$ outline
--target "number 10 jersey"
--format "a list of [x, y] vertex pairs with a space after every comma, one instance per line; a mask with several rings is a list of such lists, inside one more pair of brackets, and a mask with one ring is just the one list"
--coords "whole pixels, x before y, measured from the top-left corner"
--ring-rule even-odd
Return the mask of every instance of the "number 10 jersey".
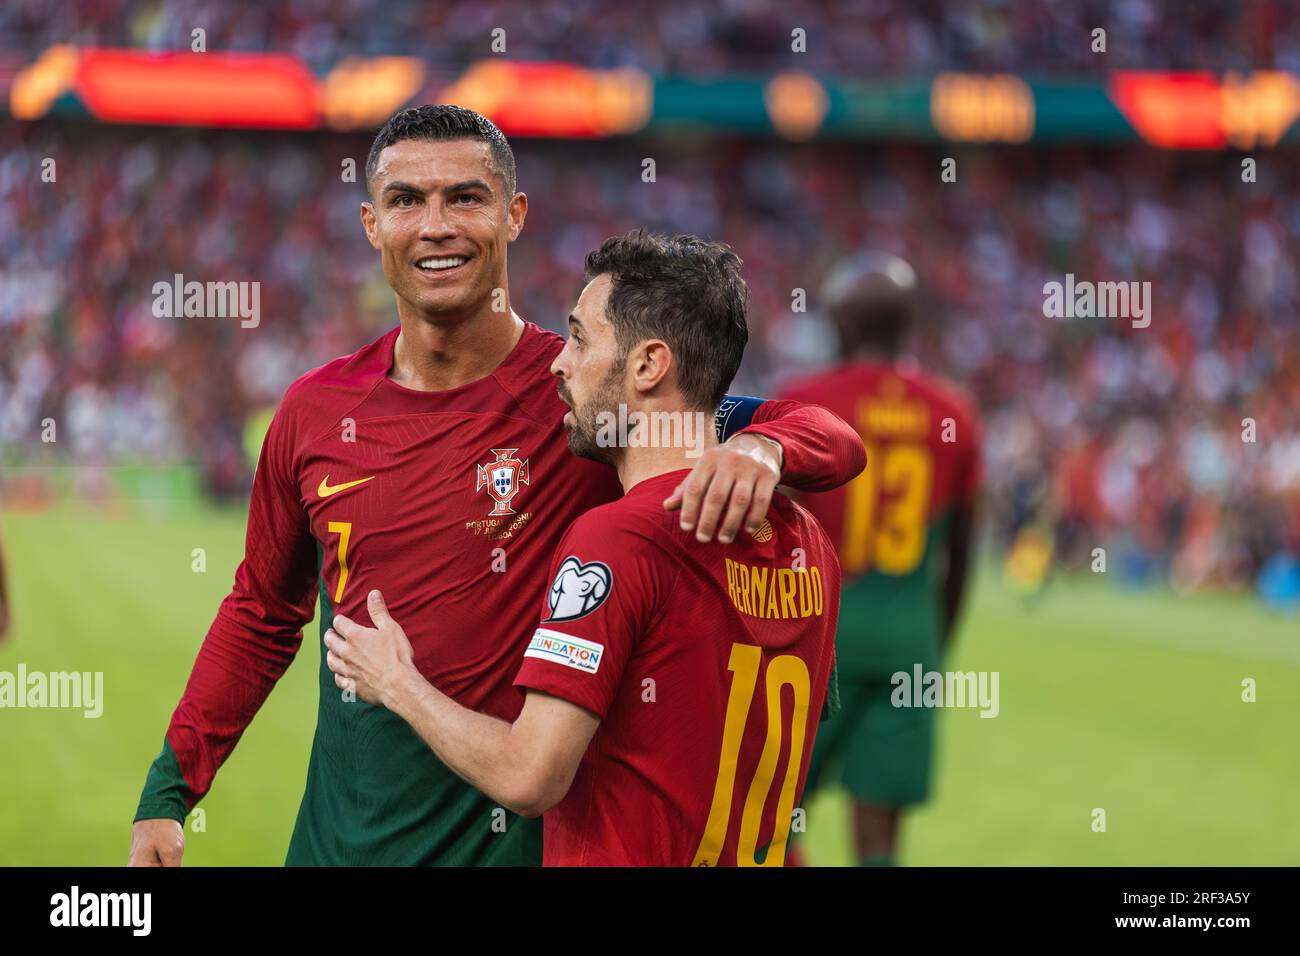
[[742, 531], [731, 544], [698, 544], [661, 505], [688, 471], [653, 476], [633, 486], [623, 499], [594, 509], [574, 521], [554, 555], [540, 622], [525, 652], [516, 685], [565, 698], [602, 718], [566, 797], [544, 816], [544, 865], [782, 865], [833, 666], [840, 574], [833, 547], [822, 528], [800, 507], [777, 493], [767, 517], [753, 534]]

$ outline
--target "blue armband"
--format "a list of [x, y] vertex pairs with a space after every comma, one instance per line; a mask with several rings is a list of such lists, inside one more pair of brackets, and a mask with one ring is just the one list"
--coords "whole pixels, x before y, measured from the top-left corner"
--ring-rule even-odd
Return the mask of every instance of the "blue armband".
[[765, 403], [766, 399], [755, 397], [726, 395], [715, 413], [714, 424], [719, 441], [724, 442], [739, 431], [749, 426], [758, 407]]

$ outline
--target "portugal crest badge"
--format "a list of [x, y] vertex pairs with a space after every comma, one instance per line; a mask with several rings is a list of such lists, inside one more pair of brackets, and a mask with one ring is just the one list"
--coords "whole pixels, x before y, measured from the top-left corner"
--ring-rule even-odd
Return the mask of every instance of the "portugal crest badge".
[[529, 459], [518, 459], [517, 454], [518, 448], [490, 450], [497, 457], [491, 462], [476, 465], [476, 492], [486, 488], [494, 503], [493, 509], [489, 512], [489, 516], [508, 516], [516, 513], [510, 506], [511, 499], [518, 493], [520, 486], [529, 484]]

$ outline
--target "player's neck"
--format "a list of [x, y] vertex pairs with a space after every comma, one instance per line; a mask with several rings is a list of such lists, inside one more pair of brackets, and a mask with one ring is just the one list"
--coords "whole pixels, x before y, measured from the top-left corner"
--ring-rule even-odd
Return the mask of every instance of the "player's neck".
[[897, 363], [901, 357], [903, 350], [885, 346], [873, 345], [862, 345], [849, 352], [847, 361], [858, 363], [881, 365], [892, 365]]
[[704, 450], [718, 444], [712, 416], [702, 412], [680, 411], [666, 413], [662, 410], [653, 413], [646, 409], [646, 417], [629, 437], [615, 466], [625, 493], [634, 486], [649, 478], [675, 471], [694, 468]]
[[399, 309], [400, 333], [395, 343], [393, 361], [388, 377], [401, 386], [420, 391], [443, 391], [461, 386], [488, 376], [509, 356], [523, 332], [524, 323], [517, 314], [491, 311], [461, 322], [445, 325], [432, 323], [416, 315], [406, 315]]

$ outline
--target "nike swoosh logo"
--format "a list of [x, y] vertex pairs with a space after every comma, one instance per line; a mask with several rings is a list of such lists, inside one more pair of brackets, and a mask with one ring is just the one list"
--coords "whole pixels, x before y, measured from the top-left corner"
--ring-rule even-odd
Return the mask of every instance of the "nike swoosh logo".
[[320, 498], [325, 498], [372, 480], [376, 476], [370, 476], [365, 478], [343, 483], [335, 486], [328, 485], [329, 477], [328, 473], [322, 480], [317, 490]]

